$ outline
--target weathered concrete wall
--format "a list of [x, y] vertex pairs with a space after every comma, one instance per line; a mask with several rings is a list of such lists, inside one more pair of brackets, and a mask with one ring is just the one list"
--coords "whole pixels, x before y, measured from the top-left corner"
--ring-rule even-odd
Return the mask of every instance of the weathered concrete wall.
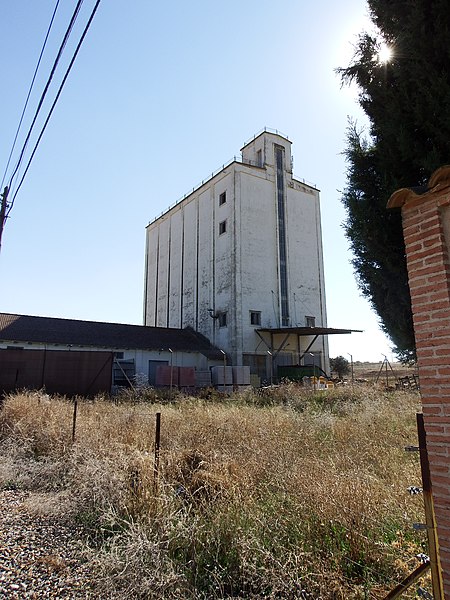
[[183, 237], [183, 281], [182, 327], [190, 326], [195, 329], [197, 328], [197, 279], [198, 233], [198, 200], [195, 198], [183, 205], [184, 224]]
[[167, 311], [168, 305], [169, 262], [170, 219], [164, 218], [161, 223], [158, 234], [159, 238], [158, 255], [157, 288], [157, 294], [156, 319], [155, 326], [164, 327], [168, 327], [168, 315]]
[[445, 598], [450, 600], [450, 260], [449, 230], [450, 184], [450, 168], [437, 170], [430, 181], [430, 189], [426, 194], [418, 195], [408, 190], [400, 190], [391, 197], [388, 207], [402, 207], [403, 226], [415, 333], [422, 401], [428, 453], [442, 569], [443, 570]]
[[158, 267], [159, 239], [158, 231], [154, 231], [152, 235], [147, 235], [146, 244], [146, 277], [145, 284], [144, 307], [144, 323], [155, 327], [156, 324], [157, 275]]
[[[169, 288], [168, 306], [167, 327], [181, 327], [181, 317], [182, 297], [179, 292], [182, 285], [182, 260], [178, 259], [183, 257], [183, 212], [181, 208], [175, 210], [170, 221], [170, 230], [169, 259], [170, 271], [168, 284]], [[171, 259], [172, 256], [177, 257], [176, 261]]]

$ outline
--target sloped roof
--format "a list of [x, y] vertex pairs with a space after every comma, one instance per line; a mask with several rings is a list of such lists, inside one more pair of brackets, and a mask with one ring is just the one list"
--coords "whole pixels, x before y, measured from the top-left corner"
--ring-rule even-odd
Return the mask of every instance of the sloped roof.
[[223, 356], [218, 349], [211, 344], [207, 338], [190, 328], [181, 329], [153, 327], [134, 325], [45, 317], [0, 313], [0, 340], [10, 342], [28, 342], [98, 347], [112, 349], [171, 350], [183, 352], [198, 352], [213, 360], [221, 360]]

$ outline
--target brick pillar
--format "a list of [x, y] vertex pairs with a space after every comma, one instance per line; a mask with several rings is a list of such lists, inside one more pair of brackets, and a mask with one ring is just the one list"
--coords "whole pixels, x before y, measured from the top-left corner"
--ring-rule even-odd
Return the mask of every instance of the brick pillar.
[[420, 194], [404, 189], [394, 193], [389, 200], [388, 208], [401, 207], [413, 317], [422, 401], [429, 459], [432, 488], [444, 585], [445, 600], [450, 600], [450, 260], [450, 167], [442, 167], [433, 174], [427, 190]]

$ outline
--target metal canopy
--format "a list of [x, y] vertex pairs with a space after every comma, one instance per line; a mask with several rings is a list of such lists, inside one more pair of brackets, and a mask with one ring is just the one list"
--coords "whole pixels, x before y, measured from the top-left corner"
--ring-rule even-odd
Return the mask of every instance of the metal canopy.
[[292, 334], [302, 336], [324, 335], [339, 334], [349, 334], [355, 332], [362, 332], [363, 330], [342, 329], [323, 327], [284, 327], [282, 328], [260, 328], [256, 330], [264, 333], [277, 334]]
[[[257, 335], [266, 346], [274, 359], [284, 349], [291, 335], [296, 336], [297, 342], [297, 349], [300, 361], [307, 353], [320, 335], [345, 334], [350, 334], [354, 332], [362, 332], [362, 330], [342, 329], [323, 327], [284, 327], [282, 328], [260, 328], [255, 330]], [[300, 337], [313, 337], [313, 338], [301, 355], [300, 347]], [[282, 334], [284, 336], [281, 342], [275, 344], [274, 336]], [[264, 338], [264, 334], [270, 334], [270, 341]]]

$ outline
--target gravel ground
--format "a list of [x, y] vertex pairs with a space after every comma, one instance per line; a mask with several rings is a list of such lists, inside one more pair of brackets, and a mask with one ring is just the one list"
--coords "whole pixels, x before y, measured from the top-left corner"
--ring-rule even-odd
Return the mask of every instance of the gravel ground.
[[30, 493], [13, 490], [0, 491], [0, 599], [63, 599], [71, 598], [76, 599], [97, 598], [91, 588], [91, 576], [89, 565], [82, 557], [81, 531], [74, 527], [62, 524], [59, 519], [51, 516], [39, 514], [32, 510], [28, 504]]

